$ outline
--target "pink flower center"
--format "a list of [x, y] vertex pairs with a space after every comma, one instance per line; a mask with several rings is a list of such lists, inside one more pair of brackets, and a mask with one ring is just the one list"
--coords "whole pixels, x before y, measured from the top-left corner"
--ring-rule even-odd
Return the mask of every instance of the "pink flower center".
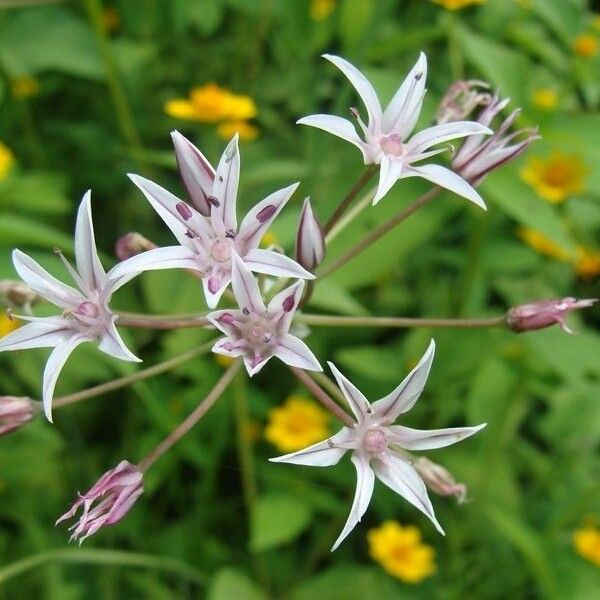
[[401, 156], [404, 152], [405, 147], [399, 135], [395, 134], [390, 135], [381, 138], [380, 143], [381, 148], [384, 153], [389, 155], [396, 156]]
[[79, 315], [91, 318], [95, 318], [99, 316], [99, 311], [97, 305], [89, 301], [85, 301], [78, 305], [75, 312]]
[[368, 429], [363, 437], [363, 446], [366, 451], [373, 454], [379, 454], [386, 450], [387, 446], [387, 439], [385, 433], [378, 429]]
[[241, 327], [243, 336], [249, 347], [257, 350], [261, 350], [272, 341], [274, 334], [272, 325], [265, 317], [251, 316], [247, 322]]
[[231, 249], [229, 243], [223, 240], [219, 240], [212, 244], [210, 251], [211, 256], [215, 261], [220, 262], [227, 262], [231, 257]]

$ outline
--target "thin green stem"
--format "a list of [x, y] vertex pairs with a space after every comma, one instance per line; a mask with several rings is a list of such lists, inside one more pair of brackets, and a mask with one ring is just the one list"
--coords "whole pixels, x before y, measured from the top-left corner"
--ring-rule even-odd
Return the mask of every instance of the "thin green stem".
[[84, 400], [91, 398], [125, 387], [168, 371], [194, 358], [210, 351], [214, 341], [207, 343], [182, 354], [136, 373], [119, 378], [112, 381], [89, 388], [72, 394], [57, 398], [53, 402], [53, 408], [63, 407]]
[[318, 272], [318, 279], [322, 279], [326, 277], [343, 266], [353, 258], [370, 246], [402, 222], [419, 209], [427, 204], [441, 191], [439, 187], [433, 188], [401, 211], [394, 217], [384, 222], [374, 229], [364, 238], [340, 257], [331, 263], [325, 268]]
[[325, 234], [329, 233], [334, 226], [346, 211], [354, 199], [378, 170], [378, 165], [370, 165], [340, 203], [324, 226], [324, 230]]
[[363, 196], [345, 215], [341, 217], [337, 224], [333, 227], [326, 237], [326, 244], [330, 244], [340, 233], [358, 217], [361, 212], [371, 205], [376, 190], [375, 186], [366, 193]]
[[375, 327], [408, 328], [426, 327], [435, 328], [489, 328], [506, 326], [505, 316], [477, 319], [416, 318], [394, 317], [358, 317], [330, 315], [301, 314], [296, 317], [297, 321], [310, 325], [329, 327]]
[[199, 327], [204, 327], [211, 324], [203, 315], [195, 315], [188, 317], [184, 316], [158, 315], [148, 315], [129, 313], [120, 313], [118, 316], [117, 325], [123, 327], [166, 330]]
[[203, 417], [219, 398], [232, 380], [241, 365], [241, 361], [238, 359], [228, 368], [213, 388], [200, 404], [189, 414], [187, 418], [183, 421], [138, 464], [138, 469], [143, 472], [147, 471], [154, 463], [168, 451]]
[[52, 563], [89, 564], [96, 565], [112, 565], [122, 567], [138, 567], [164, 571], [188, 580], [202, 586], [207, 582], [207, 576], [194, 567], [173, 558], [114, 550], [90, 549], [68, 549], [52, 550], [27, 557], [0, 567], [0, 586], [13, 578], [33, 570], [45, 564]]

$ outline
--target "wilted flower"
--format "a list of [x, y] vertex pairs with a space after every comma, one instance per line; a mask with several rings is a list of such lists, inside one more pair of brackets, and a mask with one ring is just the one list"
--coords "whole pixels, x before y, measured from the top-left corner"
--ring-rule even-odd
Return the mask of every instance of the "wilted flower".
[[43, 379], [43, 403], [46, 416], [52, 422], [51, 408], [53, 393], [60, 371], [71, 353], [83, 342], [96, 341], [100, 350], [109, 355], [127, 361], [140, 361], [126, 347], [115, 326], [116, 317], [108, 307], [112, 293], [131, 278], [113, 277], [113, 269], [107, 274], [102, 267], [97, 253], [91, 216], [90, 192], [86, 192], [79, 207], [75, 232], [75, 246], [76, 270], [59, 254], [78, 289], [72, 287], [56, 279], [29, 256], [18, 250], [13, 251], [13, 262], [18, 273], [31, 289], [63, 310], [62, 315], [53, 317], [40, 317], [18, 316], [29, 323], [0, 340], [0, 351], [17, 350], [49, 346], [54, 348], [47, 361]]
[[15, 162], [14, 156], [11, 150], [4, 144], [0, 141], [0, 181], [6, 178], [11, 170]]
[[32, 400], [26, 397], [0, 396], [0, 436], [5, 435], [19, 428], [33, 419], [40, 409], [40, 403]]
[[436, 518], [423, 481], [403, 450], [424, 450], [441, 448], [465, 439], [483, 428], [485, 424], [474, 427], [452, 428], [433, 430], [419, 430], [393, 424], [398, 417], [411, 409], [417, 401], [424, 387], [430, 370], [436, 344], [432, 340], [426, 352], [417, 365], [398, 387], [385, 397], [372, 404], [366, 398], [354, 385], [339, 372], [333, 363], [328, 363], [357, 421], [353, 427], [345, 427], [328, 439], [297, 452], [271, 459], [272, 461], [320, 467], [335, 465], [348, 450], [352, 452], [352, 461], [357, 471], [357, 485], [354, 499], [348, 520], [331, 551], [335, 550], [361, 519], [367, 508], [373, 492], [375, 476], [429, 517], [439, 532], [444, 533]]
[[18, 307], [23, 308], [27, 311], [31, 310], [32, 305], [39, 301], [40, 296], [36, 293], [27, 285], [20, 281], [8, 280], [0, 280], [0, 300], [11, 307]]
[[384, 112], [374, 88], [361, 72], [343, 58], [327, 54], [322, 55], [341, 70], [355, 88], [367, 110], [368, 121], [366, 126], [356, 109], [351, 109], [365, 138], [360, 138], [351, 122], [338, 116], [322, 114], [311, 115], [300, 119], [298, 123], [322, 129], [351, 143], [361, 150], [365, 164], [377, 164], [381, 165], [378, 187], [372, 203], [377, 204], [400, 178], [420, 177], [456, 193], [485, 209], [485, 205], [479, 194], [457, 174], [443, 166], [434, 164], [418, 165], [413, 164], [445, 151], [446, 147], [430, 150], [430, 148], [450, 140], [476, 134], [491, 134], [491, 130], [479, 123], [460, 121], [438, 125], [425, 129], [410, 137], [420, 114], [424, 97], [427, 72], [427, 62], [425, 54], [421, 53], [418, 61], [400, 86]]
[[600, 529], [592, 525], [585, 525], [573, 533], [573, 543], [578, 554], [593, 564], [597, 567], [600, 567]]
[[580, 156], [575, 154], [570, 155], [555, 150], [551, 155], [545, 158], [537, 157], [532, 157], [520, 173], [523, 180], [532, 187], [540, 197], [552, 203], [560, 203], [570, 196], [582, 192], [584, 188], [584, 180], [587, 170]]
[[394, 521], [386, 521], [379, 528], [370, 529], [367, 535], [370, 556], [381, 565], [388, 573], [406, 583], [418, 583], [433, 574], [436, 569], [434, 560], [435, 552], [432, 547], [422, 542], [420, 530], [413, 526], [403, 526]]
[[74, 517], [80, 507], [82, 512], [79, 518], [69, 529], [72, 533], [70, 541], [78, 540], [80, 545], [85, 539], [98, 531], [101, 527], [115, 524], [123, 518], [143, 492], [143, 474], [138, 468], [124, 459], [113, 469], [106, 472], [92, 488], [78, 498], [69, 510], [57, 520], [56, 524]]
[[443, 97], [439, 105], [436, 118], [436, 122], [439, 124], [455, 121], [462, 120], [469, 116], [478, 106], [490, 104], [491, 96], [488, 91], [482, 92], [479, 88], [488, 89], [488, 84], [482, 81], [476, 80], [462, 80], [453, 83], [448, 89], [446, 93]]
[[453, 475], [446, 469], [442, 466], [424, 457], [420, 457], [414, 461], [413, 465], [425, 483], [428, 489], [441, 496], [454, 496], [457, 500], [459, 504], [465, 501], [467, 493], [467, 486], [461, 483], [457, 483]]
[[[492, 136], [486, 138], [482, 135], [474, 135], [465, 140], [452, 160], [452, 168], [465, 179], [474, 186], [478, 186], [489, 173], [517, 157], [535, 140], [540, 138], [535, 128], [526, 128], [509, 133], [509, 129], [522, 110], [517, 108], [504, 120]], [[488, 127], [495, 117], [503, 110], [511, 99], [500, 100], [496, 94], [488, 105], [481, 113], [478, 118], [478, 122]]]
[[207, 315], [207, 319], [227, 336], [218, 340], [212, 348], [213, 352], [234, 358], [242, 356], [249, 376], [258, 373], [271, 357], [275, 356], [288, 365], [310, 370], [322, 371], [320, 364], [312, 352], [302, 340], [288, 333], [304, 287], [304, 281], [299, 281], [275, 295], [266, 307], [257, 283], [247, 265], [237, 254], [233, 253], [232, 260], [232, 287], [240, 310], [228, 309], [215, 311]]
[[584, 58], [590, 58], [594, 57], [598, 54], [600, 47], [600, 42], [595, 35], [588, 33], [582, 33], [576, 37], [573, 43], [573, 49], [576, 54]]
[[506, 322], [508, 327], [512, 330], [518, 333], [546, 328], [558, 323], [562, 330], [573, 335], [573, 331], [566, 325], [565, 318], [571, 311], [589, 307], [596, 303], [599, 299], [588, 299], [578, 300], [575, 298], [567, 297], [560, 299], [556, 299], [542, 300], [527, 304], [520, 305], [509, 310], [506, 316]]
[[313, 213], [309, 198], [307, 197], [304, 202], [299, 223], [296, 240], [296, 259], [303, 267], [310, 271], [316, 268], [324, 259], [326, 250], [324, 233], [323, 229]]
[[259, 129], [254, 125], [246, 121], [240, 120], [236, 120], [234, 121], [229, 121], [222, 123], [217, 126], [217, 133], [220, 138], [227, 140], [230, 140], [236, 133], [241, 141], [251, 141], [257, 138], [259, 134]]
[[237, 253], [251, 270], [276, 276], [300, 278], [314, 278], [311, 274], [290, 258], [276, 252], [258, 248], [261, 238], [299, 185], [294, 184], [271, 194], [248, 212], [238, 229], [236, 209], [240, 164], [237, 136], [229, 143], [219, 163], [216, 173], [212, 175], [210, 166], [199, 150], [178, 134], [174, 134], [180, 167], [191, 197], [196, 199], [196, 205], [205, 202], [210, 205], [210, 217], [206, 218], [195, 209], [152, 181], [136, 175], [129, 175], [179, 241], [180, 245], [149, 250], [114, 267], [115, 275], [131, 277], [143, 271], [171, 268], [189, 269], [201, 273], [207, 305], [214, 309], [231, 280], [231, 255]]
[[143, 252], [157, 248], [157, 245], [140, 234], [136, 232], [130, 232], [120, 237], [117, 241], [115, 247], [115, 253], [118, 259], [122, 261], [126, 260]]

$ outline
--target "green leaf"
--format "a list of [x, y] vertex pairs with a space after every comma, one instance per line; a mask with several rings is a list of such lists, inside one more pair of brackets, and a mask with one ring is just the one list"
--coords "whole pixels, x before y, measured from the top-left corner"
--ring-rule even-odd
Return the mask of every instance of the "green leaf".
[[17, 177], [13, 177], [3, 185], [0, 184], [0, 209], [14, 209], [18, 211], [34, 211], [39, 214], [63, 214], [68, 212], [72, 205], [67, 195], [67, 181], [64, 175], [57, 173], [37, 171], [37, 172], [21, 174]]
[[13, 246], [17, 245], [30, 246], [47, 247], [46, 248], [59, 247], [64, 251], [71, 252], [73, 248], [73, 242], [72, 238], [56, 228], [41, 224], [37, 220], [10, 214], [3, 214], [0, 220], [0, 239], [5, 246]]
[[332, 311], [337, 314], [355, 316], [367, 315], [368, 311], [349, 293], [332, 281], [328, 280], [324, 280], [316, 285], [309, 306]]
[[210, 585], [206, 598], [209, 600], [230, 600], [234, 599], [241, 600], [267, 600], [266, 594], [249, 578], [244, 574], [236, 570], [229, 568], [224, 568], [217, 572]]
[[295, 497], [282, 494], [269, 494], [258, 499], [252, 516], [250, 548], [255, 551], [263, 551], [277, 547], [292, 541], [298, 537], [308, 526], [312, 518], [311, 510], [304, 504], [298, 501]]

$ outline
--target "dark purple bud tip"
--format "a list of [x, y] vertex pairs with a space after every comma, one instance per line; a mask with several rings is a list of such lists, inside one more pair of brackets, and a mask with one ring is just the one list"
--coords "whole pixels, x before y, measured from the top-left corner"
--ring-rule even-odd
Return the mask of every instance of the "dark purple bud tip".
[[189, 206], [182, 202], [180, 202], [176, 204], [176, 209], [180, 216], [185, 220], [189, 220], [192, 216], [192, 212]]
[[219, 286], [219, 281], [218, 279], [214, 277], [210, 277], [208, 281], [208, 288], [210, 292], [214, 294], [218, 292]]
[[415, 76], [415, 80], [418, 81], [423, 77], [423, 72], [418, 72]]
[[216, 197], [211, 195], [212, 196], [207, 196], [207, 200], [211, 206], [218, 207], [220, 206], [220, 202], [219, 201]]
[[292, 311], [295, 305], [295, 300], [293, 295], [291, 295], [284, 299], [282, 304], [282, 308], [284, 312], [288, 312]]
[[266, 222], [268, 220], [275, 214], [276, 210], [276, 206], [272, 205], [268, 205], [257, 213], [256, 218], [261, 224]]

